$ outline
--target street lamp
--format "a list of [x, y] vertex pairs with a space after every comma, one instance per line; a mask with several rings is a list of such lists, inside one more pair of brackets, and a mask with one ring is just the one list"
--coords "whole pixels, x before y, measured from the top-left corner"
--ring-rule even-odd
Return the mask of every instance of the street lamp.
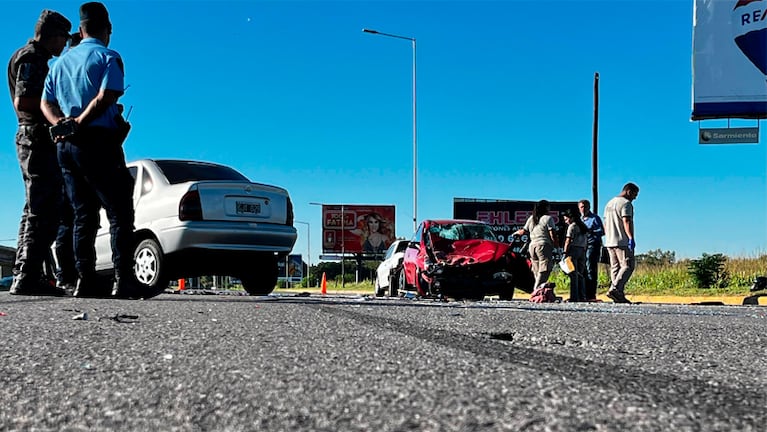
[[307, 255], [308, 253], [307, 262], [307, 280], [311, 286], [311, 279], [310, 275], [311, 267], [311, 257], [310, 234], [310, 226], [309, 222], [299, 221], [293, 221], [296, 223], [305, 224], [307, 228]]
[[417, 128], [416, 80], [416, 40], [415, 38], [386, 33], [380, 32], [376, 30], [368, 29], [361, 30], [366, 33], [407, 40], [411, 41], [412, 45], [412, 118], [413, 162], [413, 231], [417, 231]]
[[[345, 231], [344, 208], [344, 204], [341, 204], [341, 215], [340, 219], [341, 233], [341, 268], [342, 284], [342, 288], [346, 287], [345, 286]], [[309, 202], [310, 205], [324, 206], [328, 204], [314, 202]]]

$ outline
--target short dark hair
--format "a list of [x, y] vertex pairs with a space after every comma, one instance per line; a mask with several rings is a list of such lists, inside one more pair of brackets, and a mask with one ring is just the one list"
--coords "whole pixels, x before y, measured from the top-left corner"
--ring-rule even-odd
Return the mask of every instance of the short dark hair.
[[625, 192], [639, 193], [639, 188], [636, 184], [632, 182], [628, 182], [623, 186], [622, 191]]
[[105, 6], [99, 2], [89, 2], [81, 5], [80, 10], [80, 23], [86, 33], [93, 35], [99, 34], [112, 28], [111, 25], [108, 12]]
[[566, 209], [559, 214], [564, 217], [564, 216], [568, 217], [572, 219], [575, 219], [580, 217], [580, 215], [579, 211], [575, 209], [568, 208]]
[[71, 24], [69, 20], [58, 12], [46, 9], [42, 11], [40, 16], [35, 26], [35, 36], [42, 39], [59, 36], [63, 36], [68, 37], [71, 29]]

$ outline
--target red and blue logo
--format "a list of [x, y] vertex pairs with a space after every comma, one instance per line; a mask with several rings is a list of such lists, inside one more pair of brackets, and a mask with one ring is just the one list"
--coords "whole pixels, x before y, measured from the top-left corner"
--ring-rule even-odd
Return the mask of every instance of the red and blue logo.
[[736, 9], [742, 6], [745, 6], [749, 4], [755, 2], [760, 1], [762, 0], [739, 0], [736, 4], [734, 9]]
[[764, 0], [738, 0], [733, 9], [731, 20], [735, 43], [747, 58], [765, 75], [767, 75], [767, 2]]

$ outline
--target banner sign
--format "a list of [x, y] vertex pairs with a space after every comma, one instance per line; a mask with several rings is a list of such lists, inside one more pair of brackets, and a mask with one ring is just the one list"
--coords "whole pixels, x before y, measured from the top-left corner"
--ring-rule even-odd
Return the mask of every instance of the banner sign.
[[759, 143], [759, 128], [755, 127], [750, 127], [748, 128], [710, 128], [700, 129], [699, 136], [699, 144], [721, 144], [744, 143]]
[[693, 120], [720, 118], [758, 118], [767, 117], [767, 86], [765, 82], [767, 71], [767, 3], [763, 0], [695, 0], [693, 30]]
[[391, 205], [322, 205], [322, 238], [322, 254], [330, 254], [335, 253], [372, 255], [384, 253], [395, 238], [395, 206]]
[[278, 269], [278, 280], [289, 280], [293, 282], [300, 282], [304, 277], [303, 273], [304, 265], [302, 255], [298, 254], [289, 254], [285, 260], [279, 260], [277, 265]]
[[[463, 219], [478, 220], [490, 224], [499, 241], [513, 243], [513, 233], [523, 227], [528, 218], [532, 215], [533, 209], [537, 201], [490, 200], [459, 198], [454, 198], [454, 210], [453, 217], [457, 219]], [[560, 213], [568, 209], [578, 212], [578, 201], [570, 202], [550, 202], [550, 213], [558, 229], [559, 237], [562, 238], [566, 227]]]

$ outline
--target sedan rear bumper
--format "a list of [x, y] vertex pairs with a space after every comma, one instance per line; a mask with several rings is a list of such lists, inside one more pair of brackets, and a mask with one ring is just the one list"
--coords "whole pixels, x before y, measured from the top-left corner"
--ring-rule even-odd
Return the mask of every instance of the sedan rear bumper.
[[234, 222], [192, 221], [157, 231], [157, 237], [165, 254], [169, 254], [189, 249], [206, 249], [222, 251], [243, 251], [288, 253], [292, 250], [297, 238], [297, 230], [292, 226], [262, 223]]

